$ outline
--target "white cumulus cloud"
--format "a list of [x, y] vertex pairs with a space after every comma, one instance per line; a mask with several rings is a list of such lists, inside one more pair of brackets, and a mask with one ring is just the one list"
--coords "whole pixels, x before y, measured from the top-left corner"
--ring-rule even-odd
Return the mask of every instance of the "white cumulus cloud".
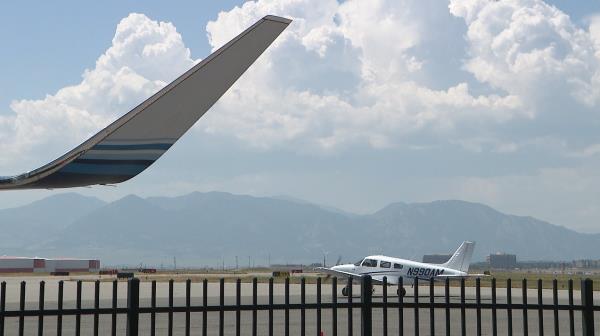
[[[577, 26], [564, 13], [540, 0], [509, 0], [505, 1], [467, 0], [443, 2], [438, 0], [315, 1], [303, 0], [256, 0], [222, 13], [207, 25], [208, 40], [214, 50], [264, 15], [273, 13], [293, 18], [292, 24], [206, 116], [196, 128], [202, 132], [239, 139], [243, 144], [265, 149], [282, 148], [293, 151], [333, 151], [357, 144], [380, 148], [399, 146], [417, 148], [437, 142], [463, 144], [465, 149], [482, 148], [481, 144], [495, 152], [516, 152], [527, 134], [514, 139], [505, 131], [515, 122], [531, 122], [545, 113], [548, 106], [555, 114], [565, 108], [596, 107], [600, 93], [599, 72], [600, 19], [592, 19], [588, 30]], [[24, 153], [44, 161], [93, 133], [155, 92], [195, 63], [173, 24], [154, 21], [142, 14], [131, 14], [119, 23], [111, 45], [98, 59], [94, 68], [85, 71], [79, 84], [66, 87], [42, 99], [14, 101], [11, 105], [14, 115], [0, 119], [0, 146], [5, 152]], [[466, 71], [439, 71], [446, 51], [452, 46], [464, 44], [466, 49], [460, 57]], [[441, 33], [455, 29], [457, 21], [463, 22], [466, 35]], [[2, 157], [0, 164], [9, 165], [14, 155]], [[549, 134], [535, 134], [539, 139]]]

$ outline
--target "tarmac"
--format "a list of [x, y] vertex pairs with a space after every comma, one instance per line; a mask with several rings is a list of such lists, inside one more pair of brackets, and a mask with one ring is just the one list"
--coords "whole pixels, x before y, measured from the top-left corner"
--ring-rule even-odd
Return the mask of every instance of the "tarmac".
[[[15, 277], [2, 278], [7, 283], [6, 310], [19, 310], [20, 282], [26, 280], [26, 309], [37, 309], [39, 300], [39, 281], [45, 281], [45, 309], [57, 308], [58, 280], [64, 280], [64, 309], [75, 308], [76, 282], [69, 278], [43, 277]], [[417, 324], [421, 335], [430, 335], [430, 309], [419, 309], [419, 323], [415, 323], [415, 309], [403, 309], [403, 330], [406, 335], [414, 335]], [[84, 276], [82, 287], [82, 308], [92, 308], [94, 304], [94, 279], [99, 276]], [[100, 308], [112, 306], [112, 282], [104, 281], [100, 285]], [[306, 320], [305, 331], [307, 335], [318, 335], [316, 310], [306, 310]], [[337, 329], [339, 335], [348, 335], [348, 309], [337, 309]], [[399, 326], [398, 309], [388, 308], [388, 335], [398, 335]], [[445, 309], [436, 309], [434, 313], [435, 335], [445, 335]], [[174, 306], [185, 306], [185, 282], [175, 282], [174, 287]], [[168, 306], [168, 283], [160, 281], [157, 285], [157, 306]], [[523, 314], [521, 310], [512, 310], [513, 335], [523, 335]], [[382, 309], [373, 309], [373, 335], [383, 335], [383, 318]], [[481, 327], [483, 335], [491, 335], [492, 325], [491, 310], [481, 310]], [[174, 313], [173, 335], [185, 335], [185, 313]], [[140, 282], [140, 306], [150, 306], [151, 282]], [[331, 309], [322, 309], [321, 331], [326, 335], [332, 335]], [[290, 315], [290, 335], [300, 335], [300, 310], [291, 310]], [[268, 312], [257, 313], [257, 335], [268, 335]], [[219, 305], [219, 283], [209, 282], [208, 287], [208, 305]], [[466, 335], [476, 334], [476, 310], [466, 310]], [[202, 305], [202, 282], [191, 284], [191, 305]], [[538, 334], [539, 322], [537, 310], [528, 310], [528, 330], [530, 334]], [[274, 311], [274, 335], [284, 335], [284, 311]], [[250, 335], [252, 326], [252, 312], [241, 312], [241, 329], [243, 335]], [[451, 335], [460, 335], [460, 310], [450, 310]], [[225, 314], [224, 335], [235, 335], [235, 311]], [[167, 334], [168, 321], [167, 314], [157, 314], [156, 325], [156, 335]], [[545, 311], [543, 315], [543, 326], [545, 334], [554, 334], [553, 311]], [[208, 335], [217, 335], [219, 315], [217, 311], [208, 314]], [[497, 310], [497, 325], [499, 334], [507, 334], [507, 311]], [[191, 313], [191, 334], [201, 335], [202, 313]], [[562, 310], [559, 314], [559, 334], [569, 334], [569, 313]], [[225, 305], [235, 305], [235, 283], [227, 282], [225, 286]], [[25, 318], [25, 335], [38, 335], [37, 317]], [[257, 288], [258, 304], [268, 304], [268, 283], [259, 283]], [[5, 335], [18, 335], [18, 318], [6, 318]], [[121, 280], [118, 285], [118, 306], [126, 307], [127, 283]], [[252, 304], [252, 283], [242, 283], [242, 304]], [[81, 323], [82, 335], [92, 335], [93, 316], [82, 316]], [[100, 316], [99, 335], [110, 335], [111, 316]], [[75, 317], [63, 317], [63, 334], [67, 335], [75, 333]], [[45, 336], [56, 334], [56, 318], [46, 317], [44, 321]], [[150, 335], [150, 315], [140, 315], [140, 335]], [[277, 282], [274, 286], [274, 303], [284, 303], [284, 285]], [[300, 284], [290, 284], [290, 303], [300, 303]], [[306, 303], [316, 303], [316, 285], [306, 284]], [[360, 309], [353, 309], [353, 335], [360, 335]], [[322, 284], [322, 302], [331, 302], [331, 288], [329, 284]], [[124, 335], [126, 326], [125, 315], [119, 315], [117, 321], [117, 334]], [[419, 286], [419, 301], [429, 302], [429, 286]], [[491, 303], [491, 288], [481, 288], [482, 303]], [[444, 287], [435, 287], [435, 302], [444, 302]], [[521, 303], [521, 289], [512, 288], [512, 303]], [[497, 289], [497, 303], [506, 303], [506, 289]], [[543, 304], [552, 304], [552, 290], [543, 290]], [[527, 293], [528, 303], [537, 303], [537, 290], [530, 289]], [[388, 302], [398, 301], [394, 286], [388, 288]], [[560, 304], [568, 303], [568, 292], [560, 289], [558, 295]], [[459, 302], [459, 288], [451, 287], [451, 302]], [[467, 301], [473, 302], [475, 298], [475, 288], [467, 287], [466, 292]], [[581, 313], [575, 312], [575, 331], [581, 332]], [[407, 285], [406, 302], [414, 302], [414, 289]], [[372, 301], [381, 301], [382, 286], [376, 286]], [[342, 285], [338, 283], [338, 303], [347, 300], [341, 293]], [[600, 330], [600, 315], [595, 318], [596, 330]], [[574, 291], [575, 304], [580, 302], [579, 291]], [[353, 287], [353, 293], [360, 293], [359, 285]], [[360, 301], [360, 297], [356, 294], [353, 300]], [[595, 294], [596, 301], [600, 300], [600, 295]]]

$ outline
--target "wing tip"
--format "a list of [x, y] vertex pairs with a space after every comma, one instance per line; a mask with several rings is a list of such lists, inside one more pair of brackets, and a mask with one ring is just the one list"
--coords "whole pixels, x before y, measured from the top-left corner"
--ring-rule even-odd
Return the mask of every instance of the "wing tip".
[[267, 16], [263, 17], [263, 20], [267, 20], [272, 21], [283, 23], [287, 25], [289, 25], [292, 21], [292, 19], [290, 19], [274, 15], [265, 15]]

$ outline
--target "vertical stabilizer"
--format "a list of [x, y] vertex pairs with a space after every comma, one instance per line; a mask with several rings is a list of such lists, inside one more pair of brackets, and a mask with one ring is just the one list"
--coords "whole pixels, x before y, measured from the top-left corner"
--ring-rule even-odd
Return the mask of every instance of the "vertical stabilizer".
[[443, 264], [443, 266], [449, 268], [464, 272], [468, 272], [469, 267], [472, 256], [474, 250], [475, 244], [474, 242], [464, 241], [447, 262]]

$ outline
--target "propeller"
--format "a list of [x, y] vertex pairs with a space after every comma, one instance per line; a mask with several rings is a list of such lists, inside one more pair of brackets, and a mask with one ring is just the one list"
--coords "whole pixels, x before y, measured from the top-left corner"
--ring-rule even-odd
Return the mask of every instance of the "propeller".
[[[340, 265], [342, 260], [342, 256], [340, 255], [339, 255], [337, 260], [336, 261], [335, 266], [336, 266]], [[326, 273], [325, 279], [326, 281], [330, 279], [332, 275], [328, 273], [327, 275]]]

